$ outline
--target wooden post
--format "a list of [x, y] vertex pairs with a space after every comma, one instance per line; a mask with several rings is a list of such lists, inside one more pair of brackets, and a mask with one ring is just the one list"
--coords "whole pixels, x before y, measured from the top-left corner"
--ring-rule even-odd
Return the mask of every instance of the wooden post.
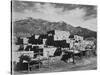
[[39, 52], [39, 72], [40, 70], [40, 64], [41, 66], [40, 61], [40, 49]]
[[73, 64], [75, 64], [74, 55], [74, 49], [73, 52]]
[[48, 69], [50, 66], [49, 55], [49, 50], [48, 53]]
[[[29, 62], [31, 61], [28, 61], [28, 74], [30, 71], [30, 67]], [[29, 53], [28, 54], [29, 56]]]
[[75, 48], [74, 41], [73, 43], [73, 64], [75, 64], [74, 52]]
[[28, 74], [30, 72], [29, 61], [28, 63]]

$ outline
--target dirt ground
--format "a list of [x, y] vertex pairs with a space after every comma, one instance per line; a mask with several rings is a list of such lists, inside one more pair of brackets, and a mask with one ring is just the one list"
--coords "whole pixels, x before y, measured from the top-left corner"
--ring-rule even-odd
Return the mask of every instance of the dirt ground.
[[97, 68], [97, 57], [94, 57], [84, 58], [80, 60], [77, 60], [75, 64], [71, 63], [66, 63], [60, 60], [58, 60], [59, 58], [59, 57], [52, 60], [56, 60], [54, 61], [49, 61], [50, 63], [46, 65], [43, 65], [39, 68], [41, 69], [35, 69], [34, 71], [20, 72], [14, 72], [15, 75], [18, 74], [25, 74], [38, 73], [44, 73], [53, 72], [57, 72], [70, 71], [76, 71], [89, 70], [96, 70]]

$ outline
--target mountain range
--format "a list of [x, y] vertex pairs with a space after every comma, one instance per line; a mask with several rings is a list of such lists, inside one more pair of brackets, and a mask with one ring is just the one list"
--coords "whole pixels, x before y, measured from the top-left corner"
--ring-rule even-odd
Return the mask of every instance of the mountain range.
[[13, 23], [13, 31], [14, 33], [18, 33], [22, 32], [23, 33], [38, 34], [46, 34], [47, 31], [54, 30], [59, 30], [68, 31], [72, 34], [70, 35], [76, 35], [83, 36], [85, 38], [93, 37], [96, 38], [97, 36], [97, 32], [95, 31], [90, 30], [86, 28], [78, 27], [80, 26], [76, 27], [71, 26], [73, 25], [68, 24], [63, 21], [57, 22], [50, 22], [46, 20], [40, 19], [36, 19], [29, 17], [30, 18], [15, 21]]

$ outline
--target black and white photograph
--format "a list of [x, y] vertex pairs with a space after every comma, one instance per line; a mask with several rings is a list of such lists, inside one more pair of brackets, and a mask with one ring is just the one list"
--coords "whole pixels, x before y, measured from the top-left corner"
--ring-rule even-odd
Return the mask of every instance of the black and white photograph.
[[49, 2], [31, 1], [12, 0], [11, 3], [11, 48], [11, 71], [12, 75], [27, 74], [43, 73], [60, 72], [78, 71], [93, 70], [97, 70], [97, 6], [95, 5], [77, 4]]

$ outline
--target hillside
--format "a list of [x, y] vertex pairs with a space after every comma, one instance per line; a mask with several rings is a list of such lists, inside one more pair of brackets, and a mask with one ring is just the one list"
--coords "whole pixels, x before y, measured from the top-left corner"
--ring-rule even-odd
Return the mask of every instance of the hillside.
[[14, 33], [21, 33], [19, 32], [34, 34], [46, 34], [47, 31], [54, 30], [56, 29], [59, 30], [69, 31], [72, 35], [75, 34], [85, 37], [85, 38], [90, 37], [95, 37], [96, 39], [96, 34], [98, 34], [94, 31], [92, 31], [88, 29], [80, 27], [73, 27], [73, 26], [62, 21], [60, 22], [50, 22], [45, 20], [39, 19], [34, 19], [30, 17], [30, 18], [25, 19], [16, 21], [13, 22], [13, 24], [14, 28], [13, 26]]

